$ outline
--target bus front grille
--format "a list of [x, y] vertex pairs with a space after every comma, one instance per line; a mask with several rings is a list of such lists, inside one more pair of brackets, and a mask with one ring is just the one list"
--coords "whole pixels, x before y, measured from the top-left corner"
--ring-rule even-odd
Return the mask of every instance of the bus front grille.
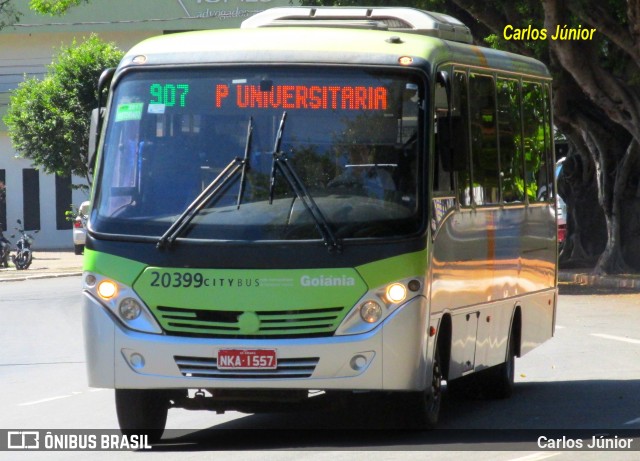
[[291, 338], [331, 336], [335, 331], [343, 318], [345, 307], [335, 307], [270, 311], [236, 311], [212, 310], [163, 306], [157, 306], [154, 311], [163, 328], [168, 334], [178, 336], [205, 337], [215, 338], [219, 337], [232, 338]]
[[305, 358], [284, 358], [278, 359], [277, 368], [266, 370], [221, 370], [217, 368], [217, 358], [175, 356], [174, 358], [181, 373], [184, 377], [200, 378], [231, 379], [278, 379], [309, 378], [313, 373], [319, 361], [319, 357]]

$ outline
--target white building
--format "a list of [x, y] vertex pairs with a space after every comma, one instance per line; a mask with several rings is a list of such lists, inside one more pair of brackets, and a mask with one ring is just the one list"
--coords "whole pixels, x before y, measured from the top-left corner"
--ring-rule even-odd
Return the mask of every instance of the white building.
[[124, 50], [141, 40], [151, 36], [185, 30], [239, 27], [243, 19], [265, 9], [276, 6], [288, 6], [293, 2], [285, 0], [90, 0], [88, 4], [82, 4], [61, 17], [40, 16], [28, 10], [26, 0], [16, 0], [16, 4], [21, 6], [23, 15], [17, 25], [0, 30], [0, 183], [6, 184], [6, 203], [0, 202], [0, 227], [10, 234], [20, 218], [29, 230], [40, 230], [36, 240], [36, 247], [44, 249], [72, 248], [71, 222], [65, 219], [65, 212], [88, 198], [86, 193], [71, 189], [70, 184], [82, 184], [83, 178], [64, 179], [38, 171], [28, 160], [17, 157], [7, 133], [7, 128], [1, 120], [6, 113], [11, 91], [27, 76], [41, 77], [62, 46], [68, 46], [75, 39], [79, 42], [95, 31], [104, 41], [111, 41]]

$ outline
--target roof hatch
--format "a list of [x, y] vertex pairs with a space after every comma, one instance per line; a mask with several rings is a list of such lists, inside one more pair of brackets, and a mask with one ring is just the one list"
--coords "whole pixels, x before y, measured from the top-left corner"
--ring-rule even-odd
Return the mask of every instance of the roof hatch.
[[469, 28], [458, 20], [448, 15], [420, 10], [412, 8], [397, 7], [379, 7], [375, 8], [357, 7], [276, 7], [261, 12], [243, 21], [241, 28], [297, 26], [302, 27], [338, 27], [359, 28], [405, 32], [431, 36], [447, 40], [472, 44], [472, 38]]

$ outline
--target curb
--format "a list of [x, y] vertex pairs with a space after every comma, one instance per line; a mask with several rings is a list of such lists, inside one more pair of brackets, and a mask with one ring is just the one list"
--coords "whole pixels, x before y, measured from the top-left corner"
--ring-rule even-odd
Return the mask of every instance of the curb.
[[640, 276], [632, 274], [627, 276], [605, 276], [582, 273], [576, 273], [564, 272], [560, 271], [558, 275], [558, 282], [576, 285], [588, 286], [606, 288], [610, 288], [640, 290]]
[[71, 272], [61, 272], [27, 275], [27, 274], [15, 276], [11, 275], [8, 277], [2, 277], [0, 274], [0, 283], [5, 282], [19, 281], [34, 280], [52, 278], [57, 278], [73, 276], [78, 276], [82, 275], [82, 271], [73, 271]]

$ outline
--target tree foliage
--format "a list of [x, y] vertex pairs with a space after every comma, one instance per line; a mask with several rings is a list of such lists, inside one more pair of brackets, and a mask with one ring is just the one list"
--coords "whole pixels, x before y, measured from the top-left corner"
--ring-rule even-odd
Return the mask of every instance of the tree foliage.
[[47, 173], [65, 176], [76, 175], [86, 177], [89, 182], [87, 163], [87, 151], [90, 116], [91, 110], [96, 107], [98, 98], [97, 81], [102, 71], [106, 68], [116, 66], [123, 54], [114, 44], [103, 42], [95, 34], [81, 43], [73, 42], [70, 46], [61, 48], [59, 54], [48, 67], [48, 71], [44, 79], [40, 80], [33, 78], [25, 80], [11, 95], [8, 111], [4, 119], [15, 150], [23, 157], [31, 160], [34, 164], [43, 168]]
[[65, 14], [69, 9], [82, 3], [88, 3], [90, 0], [30, 0], [29, 8], [41, 14], [57, 16]]
[[14, 24], [19, 21], [21, 14], [16, 8], [12, 0], [0, 0], [0, 29]]
[[[70, 9], [83, 3], [89, 3], [90, 0], [30, 0], [29, 4], [29, 8], [37, 13], [55, 16], [59, 16], [64, 14]], [[0, 0], [0, 30], [6, 27], [18, 23], [22, 14], [16, 6], [18, 0]]]

